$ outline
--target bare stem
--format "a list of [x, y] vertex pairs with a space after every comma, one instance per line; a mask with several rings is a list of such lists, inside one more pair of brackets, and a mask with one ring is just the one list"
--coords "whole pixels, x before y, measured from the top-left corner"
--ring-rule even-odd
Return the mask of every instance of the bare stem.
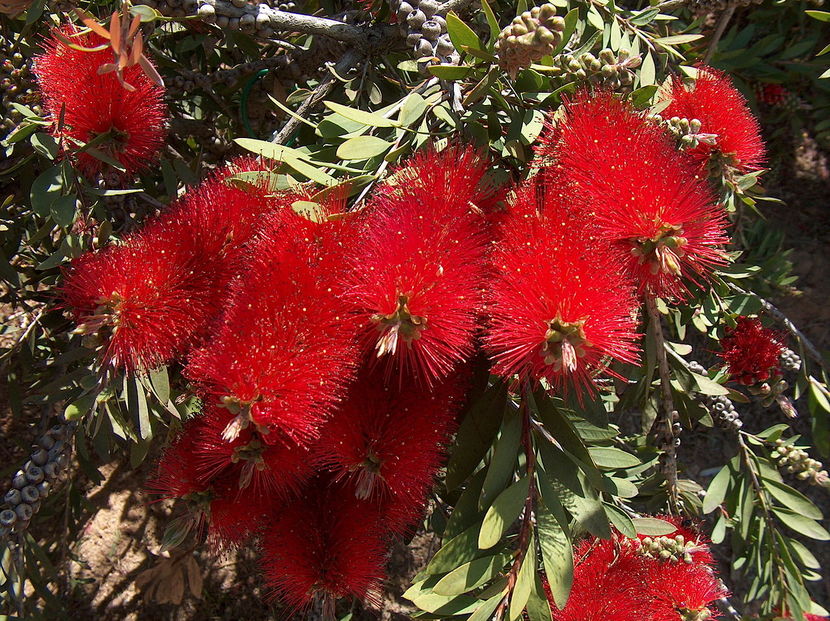
[[671, 512], [678, 513], [679, 503], [677, 483], [677, 464], [674, 426], [678, 415], [674, 407], [671, 389], [671, 377], [660, 316], [654, 297], [648, 294], [645, 298], [645, 304], [650, 323], [655, 336], [655, 347], [660, 379], [661, 397], [661, 410], [654, 424], [656, 433], [657, 447], [662, 453], [660, 460], [660, 466], [666, 480], [669, 499], [669, 508]]
[[335, 74], [340, 75], [346, 73], [360, 62], [364, 57], [363, 53], [355, 49], [350, 49], [333, 68], [333, 72], [328, 74], [298, 108], [296, 116], [291, 116], [283, 127], [272, 137], [271, 141], [277, 144], [283, 144], [293, 133], [301, 121], [297, 117], [304, 118], [310, 110], [330, 93], [338, 82]]
[[703, 60], [703, 64], [708, 64], [713, 56], [719, 42], [724, 33], [726, 28], [734, 13], [738, 5], [732, 2], [720, 17], [715, 31], [711, 39], [705, 56]]

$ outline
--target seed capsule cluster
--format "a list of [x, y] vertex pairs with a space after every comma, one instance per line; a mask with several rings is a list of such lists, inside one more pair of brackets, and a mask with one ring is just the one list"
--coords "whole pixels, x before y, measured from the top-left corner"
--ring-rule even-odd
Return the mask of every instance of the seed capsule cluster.
[[777, 461], [779, 467], [796, 476], [799, 480], [806, 481], [813, 485], [827, 485], [829, 477], [827, 471], [823, 469], [823, 465], [820, 461], [810, 458], [806, 451], [779, 438], [775, 443], [775, 449], [771, 454], [771, 458]]
[[632, 55], [628, 49], [622, 48], [615, 54], [610, 48], [605, 48], [596, 56], [589, 52], [576, 57], [571, 54], [560, 54], [554, 57], [553, 76], [570, 80], [587, 81], [611, 90], [628, 92], [632, 88], [635, 75], [633, 70], [640, 66], [642, 61], [639, 55]]
[[294, 9], [296, 5], [292, 2], [284, 3], [273, 6], [267, 3], [250, 3], [245, 0], [177, 0], [142, 0], [143, 3], [156, 9], [162, 14], [174, 17], [183, 17], [194, 13], [204, 21], [215, 24], [224, 30], [236, 30], [264, 38], [273, 38], [277, 25], [276, 16], [279, 12]]
[[[726, 395], [700, 395], [703, 404], [709, 412], [715, 422], [723, 429], [737, 433], [743, 426], [743, 421], [741, 420], [733, 402]], [[701, 364], [696, 361], [691, 361], [688, 366], [691, 371], [700, 375], [707, 375], [707, 371]]]
[[700, 120], [683, 118], [675, 116], [665, 120], [660, 114], [652, 114], [647, 117], [649, 121], [661, 126], [663, 129], [674, 136], [678, 142], [678, 146], [682, 149], [692, 149], [696, 147], [701, 143], [712, 145], [716, 144], [717, 138], [716, 134], [710, 134], [702, 132], [702, 124]]
[[697, 548], [698, 544], [687, 540], [681, 533], [673, 537], [662, 536], [653, 538], [651, 537], [645, 537], [639, 541], [638, 554], [660, 560], [671, 562], [683, 562], [690, 565], [693, 561], [691, 553]]
[[0, 56], [3, 60], [0, 66], [0, 95], [2, 99], [2, 119], [0, 123], [0, 134], [4, 134], [15, 128], [23, 118], [22, 114], [10, 105], [16, 103], [28, 106], [37, 114], [42, 114], [42, 110], [39, 104], [39, 96], [34, 85], [34, 77], [32, 71], [32, 61], [18, 51], [13, 51], [12, 42], [0, 35]]
[[0, 537], [8, 535], [11, 531], [20, 532], [26, 529], [33, 515], [39, 510], [41, 503], [48, 495], [52, 485], [69, 463], [69, 442], [74, 429], [74, 424], [57, 424], [50, 429], [38, 440], [38, 444], [31, 453], [30, 458], [12, 479], [12, 486], [4, 496], [3, 501], [6, 508], [0, 511]]
[[564, 19], [556, 14], [557, 8], [551, 2], [524, 12], [513, 19], [512, 23], [503, 29], [498, 36], [495, 46], [496, 53], [499, 59], [499, 66], [513, 77], [522, 69], [529, 67], [532, 63], [548, 55], [552, 54], [561, 41], [565, 27]]
[[392, 0], [390, 4], [392, 10], [397, 16], [398, 21], [405, 33], [407, 45], [412, 49], [417, 59], [437, 58], [441, 63], [454, 64], [460, 60], [459, 54], [452, 43], [447, 32], [446, 21], [440, 10], [441, 5], [435, 0]]
[[782, 370], [795, 373], [801, 369], [802, 363], [800, 356], [792, 350], [786, 347], [781, 353], [780, 358], [781, 366]]
[[764, 0], [687, 0], [687, 6], [692, 12], [698, 15], [703, 15], [711, 13], [718, 13], [724, 10], [728, 7], [732, 5], [739, 7], [747, 7], [756, 4], [761, 4]]

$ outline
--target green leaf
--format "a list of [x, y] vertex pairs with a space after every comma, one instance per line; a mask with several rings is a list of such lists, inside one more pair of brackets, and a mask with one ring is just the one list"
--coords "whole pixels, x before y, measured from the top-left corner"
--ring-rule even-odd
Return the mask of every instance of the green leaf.
[[303, 200], [293, 201], [291, 205], [292, 210], [299, 215], [313, 222], [320, 223], [325, 221], [328, 215], [319, 203], [313, 201]]
[[714, 477], [709, 486], [703, 501], [702, 509], [704, 514], [710, 513], [722, 504], [725, 498], [731, 479], [731, 470], [725, 465]]
[[61, 196], [54, 201], [50, 207], [51, 216], [55, 223], [65, 229], [71, 226], [75, 219], [77, 202], [77, 196], [74, 194], [66, 196]]
[[337, 148], [336, 156], [344, 160], [365, 160], [383, 154], [391, 148], [392, 144], [378, 137], [372, 136], [359, 136], [348, 139]]
[[94, 147], [87, 146], [82, 149], [82, 151], [105, 163], [119, 171], [124, 172], [127, 170], [122, 163], [114, 157]]
[[823, 541], [830, 540], [830, 534], [816, 521], [786, 509], [776, 507], [772, 507], [772, 512], [788, 527], [796, 532], [813, 539]]
[[527, 602], [526, 610], [529, 621], [553, 621], [549, 603], [540, 577], [540, 573], [536, 572], [534, 583], [534, 588]]
[[479, 549], [489, 549], [496, 545], [501, 539], [507, 530], [520, 514], [525, 503], [529, 488], [529, 478], [524, 476], [510, 486], [498, 496], [486, 513], [483, 521], [478, 541]]
[[552, 54], [554, 56], [562, 52], [569, 42], [575, 31], [576, 27], [579, 22], [579, 8], [572, 8], [566, 15], [564, 19], [565, 25], [560, 42], [554, 50]]
[[641, 465], [640, 459], [636, 456], [619, 449], [612, 447], [590, 447], [588, 451], [597, 467], [608, 469], [620, 469], [633, 467]]
[[141, 23], [147, 23], [155, 20], [161, 15], [154, 9], [146, 5], [135, 5], [130, 7], [129, 11], [132, 16], [139, 16]]
[[493, 596], [487, 600], [479, 607], [475, 611], [468, 619], [467, 621], [489, 621], [504, 596], [503, 592]]
[[536, 517], [536, 528], [545, 572], [554, 601], [559, 609], [563, 609], [567, 602], [573, 582], [573, 552], [569, 537], [555, 517], [545, 506], [537, 508]]
[[484, 457], [500, 427], [507, 402], [507, 391], [506, 384], [501, 382], [490, 387], [473, 403], [463, 419], [456, 435], [448, 465], [445, 483], [449, 491], [456, 489], [474, 470]]
[[804, 494], [785, 484], [777, 481], [764, 478], [765, 487], [772, 497], [779, 502], [786, 508], [807, 518], [818, 520], [823, 519], [823, 515], [820, 509], [808, 498]]
[[478, 502], [486, 473], [485, 469], [481, 469], [469, 480], [465, 489], [455, 504], [453, 511], [444, 529], [443, 538], [448, 540], [464, 531], [475, 523], [479, 523], [483, 518], [483, 513], [478, 507]]
[[135, 378], [124, 377], [124, 394], [126, 398], [128, 411], [137, 419], [139, 436], [143, 441], [152, 437], [152, 429], [149, 417], [149, 412], [143, 385]]
[[609, 503], [603, 502], [603, 506], [610, 522], [624, 535], [627, 537], [632, 538], [636, 537], [637, 533], [632, 520], [623, 510]]
[[644, 26], [650, 23], [659, 13], [660, 9], [655, 7], [653, 8], [646, 9], [636, 15], [629, 20], [631, 24], [638, 26]]
[[508, 617], [509, 621], [514, 621], [521, 617], [530, 596], [533, 591], [537, 573], [536, 568], [536, 547], [533, 534], [531, 533], [529, 540], [526, 554], [518, 573], [517, 578], [510, 601]]
[[815, 10], [806, 10], [805, 13], [809, 16], [819, 21], [826, 22], [830, 22], [830, 12]]
[[442, 574], [453, 570], [461, 565], [477, 558], [480, 554], [477, 546], [481, 524], [475, 524], [456, 537], [444, 543], [441, 549], [437, 552], [424, 571], [428, 574]]
[[39, 175], [32, 184], [30, 192], [30, 197], [32, 208], [37, 215], [44, 217], [50, 216], [52, 204], [60, 197], [63, 185], [60, 166], [51, 166]]
[[693, 42], [702, 38], [703, 34], [684, 34], [682, 35], [675, 35], [654, 39], [653, 42], [664, 46], [680, 45]]
[[395, 127], [400, 126], [398, 122], [386, 118], [382, 115], [353, 108], [338, 103], [327, 101], [323, 101], [324, 105], [337, 114], [345, 118], [362, 124], [371, 127]]
[[727, 395], [731, 393], [726, 387], [705, 376], [694, 373], [691, 374], [701, 394], [717, 396], [715, 395]]
[[516, 463], [521, 436], [522, 426], [522, 420], [515, 408], [510, 407], [505, 415], [501, 430], [501, 435], [496, 442], [479, 501], [479, 508], [484, 509], [489, 507], [494, 499], [511, 481]]
[[409, 127], [419, 120], [426, 110], [427, 104], [426, 99], [417, 92], [411, 92], [405, 99], [398, 116], [399, 123], [404, 127]]
[[453, 44], [457, 50], [462, 50], [464, 46], [479, 50], [483, 49], [480, 39], [472, 29], [468, 26], [457, 16], [455, 12], [451, 11], [446, 16], [447, 31]]
[[33, 135], [30, 141], [34, 149], [49, 159], [53, 160], [57, 157], [59, 149], [58, 143], [54, 137], [48, 134], [39, 132]]
[[639, 74], [640, 76], [640, 85], [643, 86], [655, 85], [656, 70], [655, 63], [651, 52], [647, 52], [643, 59]]
[[433, 588], [434, 593], [448, 596], [466, 593], [486, 583], [496, 576], [508, 562], [512, 558], [512, 554], [499, 554], [493, 556], [477, 559], [463, 565], [450, 572], [439, 581]]
[[170, 398], [170, 388], [167, 368], [166, 366], [162, 366], [149, 372], [149, 377], [152, 389], [161, 404], [166, 404]]
[[500, 32], [500, 27], [497, 19], [487, 0], [482, 0], [481, 4], [490, 30], [490, 37], [488, 43], [488, 49], [492, 49]]
[[638, 490], [636, 485], [627, 479], [616, 477], [607, 476], [603, 479], [606, 484], [605, 490], [615, 496], [622, 498], [632, 498], [638, 495]]
[[657, 518], [649, 517], [637, 518], [631, 519], [638, 534], [650, 536], [662, 536], [671, 534], [677, 531], [677, 527], [669, 522]]
[[451, 81], [464, 79], [470, 72], [471, 68], [467, 66], [461, 66], [449, 64], [441, 64], [437, 65], [431, 65], [427, 68], [431, 74], [441, 79]]
[[96, 397], [94, 393], [86, 393], [65, 407], [64, 417], [68, 421], [72, 421], [79, 420], [88, 413], [94, 404]]

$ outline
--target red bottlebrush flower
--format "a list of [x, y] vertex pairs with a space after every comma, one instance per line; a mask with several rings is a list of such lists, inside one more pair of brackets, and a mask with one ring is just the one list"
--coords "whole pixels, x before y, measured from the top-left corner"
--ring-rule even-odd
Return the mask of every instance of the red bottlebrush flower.
[[[351, 227], [351, 220], [317, 223], [295, 215], [288, 206], [281, 213], [264, 221], [241, 277], [235, 284], [213, 339], [192, 354], [186, 373], [195, 382], [207, 405], [221, 404], [236, 409], [238, 414], [225, 430], [225, 439], [233, 439], [251, 421], [267, 442], [276, 441], [282, 433], [294, 442], [305, 444], [319, 436], [321, 426], [344, 392], [358, 358], [355, 349], [355, 324], [344, 305], [338, 282], [342, 269], [336, 252]], [[292, 198], [283, 199], [289, 206]]]
[[680, 76], [674, 79], [670, 89], [664, 93], [664, 99], [671, 99], [671, 103], [661, 114], [667, 118], [675, 116], [690, 119], [698, 119], [701, 123], [701, 132], [718, 136], [714, 145], [702, 143], [691, 152], [706, 161], [713, 152], [717, 152], [731, 165], [741, 172], [749, 172], [759, 169], [765, 161], [765, 150], [758, 121], [749, 109], [745, 98], [734, 86], [725, 74], [710, 67], [702, 66], [698, 68], [698, 76], [692, 87], [688, 87]]
[[296, 610], [304, 609], [316, 598], [322, 598], [324, 611], [332, 613], [336, 599], [354, 596], [377, 604], [379, 585], [384, 576], [384, 542], [382, 538], [383, 529], [379, 514], [370, 502], [356, 500], [352, 489], [317, 479], [305, 490], [303, 495], [274, 516], [263, 537], [262, 548], [266, 584], [286, 605]]
[[210, 489], [209, 500], [207, 541], [215, 549], [219, 551], [231, 548], [237, 548], [249, 541], [252, 536], [261, 532], [270, 521], [272, 515], [282, 508], [267, 496], [254, 493], [240, 493], [238, 486], [238, 477], [225, 475], [213, 482]]
[[485, 338], [486, 348], [494, 362], [493, 372], [504, 377], [518, 375], [521, 381], [546, 379], [560, 391], [570, 386], [579, 390], [592, 385], [592, 378], [615, 360], [632, 363], [636, 361], [636, 301], [633, 288], [618, 267], [617, 254], [606, 245], [595, 241], [584, 220], [568, 213], [564, 208], [574, 199], [551, 186], [547, 190], [530, 186], [518, 192], [503, 227], [506, 232], [494, 251], [492, 261], [496, 273], [490, 289], [487, 310], [490, 316], [490, 326]]
[[[35, 71], [45, 107], [53, 122], [51, 132], [57, 139], [72, 139], [85, 143], [97, 140], [95, 148], [118, 161], [125, 169], [119, 176], [129, 178], [155, 161], [164, 141], [165, 133], [166, 110], [163, 101], [164, 89], [154, 84], [138, 64], [123, 70], [125, 80], [135, 88], [131, 92], [120, 84], [115, 72], [98, 74], [99, 67], [113, 61], [113, 50], [108, 46], [98, 51], [89, 52], [72, 48], [53, 34], [44, 45], [44, 53], [35, 59]], [[85, 152], [77, 154], [77, 168], [90, 179], [105, 170], [115, 170], [100, 160]], [[65, 26], [60, 32], [79, 46], [86, 48], [96, 48], [107, 42], [101, 37], [93, 33], [79, 35], [74, 26]], [[64, 147], [70, 149], [75, 146], [70, 143]]]
[[585, 201], [581, 217], [595, 221], [598, 236], [618, 247], [627, 256], [628, 270], [638, 280], [641, 293], [666, 297], [684, 298], [687, 292], [683, 278], [698, 284], [707, 278], [713, 267], [724, 262], [723, 254], [718, 247], [727, 242], [725, 213], [715, 203], [705, 180], [700, 177], [686, 155], [676, 150], [668, 138], [660, 129], [645, 122], [641, 114], [609, 93], [600, 93], [593, 97], [583, 93], [567, 104], [565, 118], [552, 137], [558, 141], [551, 148], [560, 168], [557, 175], [572, 182]]
[[763, 326], [758, 318], [738, 317], [736, 327], [728, 330], [721, 340], [722, 351], [718, 353], [726, 364], [732, 380], [745, 385], [751, 385], [766, 381], [779, 370], [780, 364], [779, 358], [784, 346], [781, 335]]
[[653, 621], [677, 621], [689, 619], [717, 619], [720, 615], [713, 603], [729, 594], [710, 567], [652, 560], [647, 563], [649, 580], [648, 587], [653, 600]]
[[551, 600], [551, 609], [555, 621], [589, 621], [635, 619], [639, 621], [679, 621], [683, 619], [717, 618], [717, 610], [709, 607], [713, 602], [727, 594], [711, 568], [712, 559], [707, 540], [693, 529], [683, 526], [677, 519], [666, 516], [657, 516], [678, 525], [678, 530], [663, 537], [639, 537], [633, 540], [615, 532], [609, 541], [590, 538], [579, 544], [575, 551], [574, 581], [570, 597], [564, 609], [560, 611]]
[[755, 89], [759, 101], [770, 106], [780, 106], [784, 104], [789, 93], [786, 88], [779, 84], [758, 84]]
[[222, 435], [237, 414], [229, 409], [210, 405], [206, 412], [196, 419], [188, 432], [195, 437], [193, 458], [196, 462], [199, 480], [208, 483], [221, 478], [232, 482], [238, 496], [266, 497], [270, 499], [283, 498], [295, 493], [312, 474], [310, 456], [307, 448], [298, 445], [289, 438], [280, 436], [279, 430], [272, 432], [280, 437], [268, 438], [267, 443], [253, 426], [249, 425], [233, 439], [227, 439]]
[[477, 312], [480, 302], [486, 239], [485, 220], [477, 213], [476, 202], [487, 198], [487, 192], [480, 187], [487, 165], [471, 151], [451, 147], [440, 153], [429, 152], [415, 156], [376, 195], [364, 219], [364, 231], [350, 259], [353, 266], [348, 294], [362, 323], [362, 345], [390, 375], [395, 371], [402, 385], [406, 376], [414, 376], [414, 380], [431, 386], [472, 354]]
[[145, 485], [149, 492], [162, 498], [183, 498], [189, 495], [202, 493], [209, 487], [200, 479], [195, 458], [195, 438], [192, 433], [182, 432], [165, 450], [158, 463], [156, 475]]
[[74, 260], [64, 273], [62, 297], [72, 310], [81, 332], [97, 332], [105, 339], [103, 363], [129, 371], [154, 368], [181, 356], [202, 339], [227, 295], [227, 289], [238, 271], [243, 249], [255, 232], [255, 224], [263, 214], [277, 209], [278, 203], [268, 195], [267, 187], [252, 188], [250, 192], [233, 187], [223, 180], [229, 175], [256, 167], [252, 160], [241, 160], [227, 167], [188, 193], [142, 230], [126, 238], [123, 245], [110, 247], [98, 252], [89, 252]]
[[351, 387], [349, 395], [331, 417], [314, 449], [320, 466], [331, 471], [337, 479], [347, 478], [353, 482], [357, 498], [375, 500], [387, 513], [385, 525], [390, 532], [406, 529], [421, 513], [444, 455], [444, 447], [455, 425], [455, 418], [465, 381], [455, 374], [431, 391], [412, 385], [401, 387], [385, 385], [382, 375], [365, 370]]

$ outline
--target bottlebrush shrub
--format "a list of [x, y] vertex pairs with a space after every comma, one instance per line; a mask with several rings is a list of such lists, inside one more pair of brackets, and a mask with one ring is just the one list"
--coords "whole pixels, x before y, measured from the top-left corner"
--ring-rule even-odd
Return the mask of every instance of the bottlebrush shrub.
[[348, 396], [334, 413], [324, 428], [320, 440], [313, 448], [320, 468], [331, 472], [337, 480], [348, 480], [354, 485], [356, 497], [371, 500], [383, 509], [385, 526], [388, 530], [400, 532], [411, 526], [421, 516], [436, 474], [443, 461], [445, 447], [455, 426], [456, 415], [467, 384], [464, 371], [455, 373], [432, 390], [411, 383], [402, 387], [395, 382], [386, 383], [382, 372], [364, 367], [350, 388]]
[[293, 213], [290, 206], [295, 197], [283, 198], [287, 206], [260, 224], [261, 230], [251, 249], [241, 277], [235, 283], [231, 293], [224, 292], [224, 312], [213, 338], [192, 354], [185, 373], [195, 383], [207, 406], [222, 405], [237, 414], [225, 431], [225, 439], [232, 440], [252, 422], [266, 442], [279, 442], [283, 435], [303, 445], [317, 438], [329, 412], [340, 400], [357, 364], [356, 339], [357, 327], [343, 300], [340, 282], [347, 269], [335, 251], [343, 248], [343, 237], [351, 233], [352, 220], [313, 222]]
[[[574, 554], [574, 573], [572, 590], [566, 606], [561, 611], [549, 597], [554, 621], [619, 621], [635, 619], [646, 621], [702, 621], [719, 616], [714, 603], [728, 594], [715, 573], [707, 539], [702, 534], [679, 526], [676, 531], [661, 536], [629, 538], [615, 531], [607, 540], [589, 538], [577, 545]], [[676, 518], [660, 516], [676, 524]]]
[[725, 335], [721, 340], [721, 351], [717, 353], [725, 362], [732, 380], [748, 386], [763, 382], [780, 370], [780, 356], [784, 346], [781, 334], [762, 326], [760, 319], [742, 316], [737, 318], [735, 327], [727, 330]]
[[266, 185], [249, 185], [245, 191], [225, 182], [228, 176], [258, 168], [254, 159], [242, 159], [230, 164], [187, 193], [141, 230], [127, 237], [121, 245], [112, 245], [100, 251], [84, 253], [65, 269], [61, 296], [75, 317], [80, 332], [97, 334], [102, 341], [101, 350], [102, 365], [129, 372], [151, 369], [181, 357], [202, 340], [226, 297], [228, 288], [238, 271], [243, 249], [256, 231], [255, 222], [265, 214], [280, 208]]
[[663, 99], [671, 101], [662, 113], [667, 118], [676, 116], [690, 120], [697, 119], [701, 122], [701, 133], [717, 135], [714, 146], [703, 142], [689, 152], [701, 162], [706, 162], [714, 152], [728, 165], [743, 173], [759, 170], [765, 161], [765, 150], [758, 121], [749, 109], [745, 98], [734, 86], [728, 76], [722, 72], [707, 66], [699, 66], [697, 77], [691, 86], [680, 77], [675, 77], [669, 89], [663, 91]]
[[[164, 143], [167, 113], [163, 101], [164, 89], [154, 83], [137, 64], [123, 70], [124, 79], [135, 88], [131, 92], [120, 84], [115, 72], [99, 74], [99, 67], [113, 61], [113, 52], [105, 39], [94, 33], [80, 34], [73, 25], [60, 28], [60, 33], [77, 47], [95, 50], [86, 51], [72, 47], [53, 33], [44, 43], [44, 53], [35, 59], [35, 71], [45, 108], [52, 121], [51, 134], [61, 140], [64, 151], [73, 154], [78, 169], [91, 180], [104, 171], [116, 173], [125, 181], [154, 162]], [[125, 169], [120, 173], [88, 152], [76, 152], [76, 145], [66, 141], [70, 139], [86, 144], [95, 141], [94, 148], [119, 162]]]
[[263, 537], [261, 545], [266, 584], [272, 594], [296, 611], [306, 608], [316, 597], [322, 599], [325, 618], [333, 618], [335, 600], [345, 597], [356, 597], [377, 604], [379, 600], [381, 580], [384, 575], [385, 532], [379, 511], [370, 501], [355, 499], [355, 490], [348, 483], [336, 484], [322, 476], [310, 482], [299, 498], [274, 515]]
[[612, 360], [633, 363], [637, 360], [637, 305], [633, 287], [619, 267], [618, 252], [594, 236], [591, 221], [569, 212], [567, 207], [579, 198], [556, 184], [546, 185], [529, 185], [515, 194], [501, 225], [505, 232], [496, 247], [492, 261], [495, 274], [489, 290], [487, 310], [490, 324], [485, 337], [486, 346], [494, 362], [493, 373], [508, 378], [516, 375], [521, 382], [545, 379], [560, 393], [570, 387], [580, 391], [593, 385], [593, 377], [607, 368]]
[[430, 387], [472, 355], [477, 315], [480, 308], [485, 251], [487, 242], [486, 229], [477, 204], [488, 200], [490, 191], [482, 186], [487, 163], [470, 150], [450, 146], [442, 152], [429, 151], [411, 159], [375, 197], [367, 208], [362, 232], [349, 259], [352, 266], [348, 282], [347, 295], [361, 321], [361, 342], [364, 351], [372, 355], [388, 376], [396, 376], [399, 383], [415, 381]]
[[623, 253], [628, 270], [638, 282], [640, 292], [655, 296], [682, 299], [688, 295], [686, 280], [701, 286], [715, 267], [725, 262], [721, 246], [729, 240], [726, 233], [727, 220], [723, 209], [716, 204], [712, 192], [687, 155], [679, 152], [661, 129], [645, 122], [643, 115], [608, 92], [600, 92], [593, 96], [583, 91], [566, 104], [564, 120], [547, 135], [544, 150], [555, 159], [559, 177], [570, 181], [580, 196], [581, 217], [595, 221], [597, 237], [613, 244]]

